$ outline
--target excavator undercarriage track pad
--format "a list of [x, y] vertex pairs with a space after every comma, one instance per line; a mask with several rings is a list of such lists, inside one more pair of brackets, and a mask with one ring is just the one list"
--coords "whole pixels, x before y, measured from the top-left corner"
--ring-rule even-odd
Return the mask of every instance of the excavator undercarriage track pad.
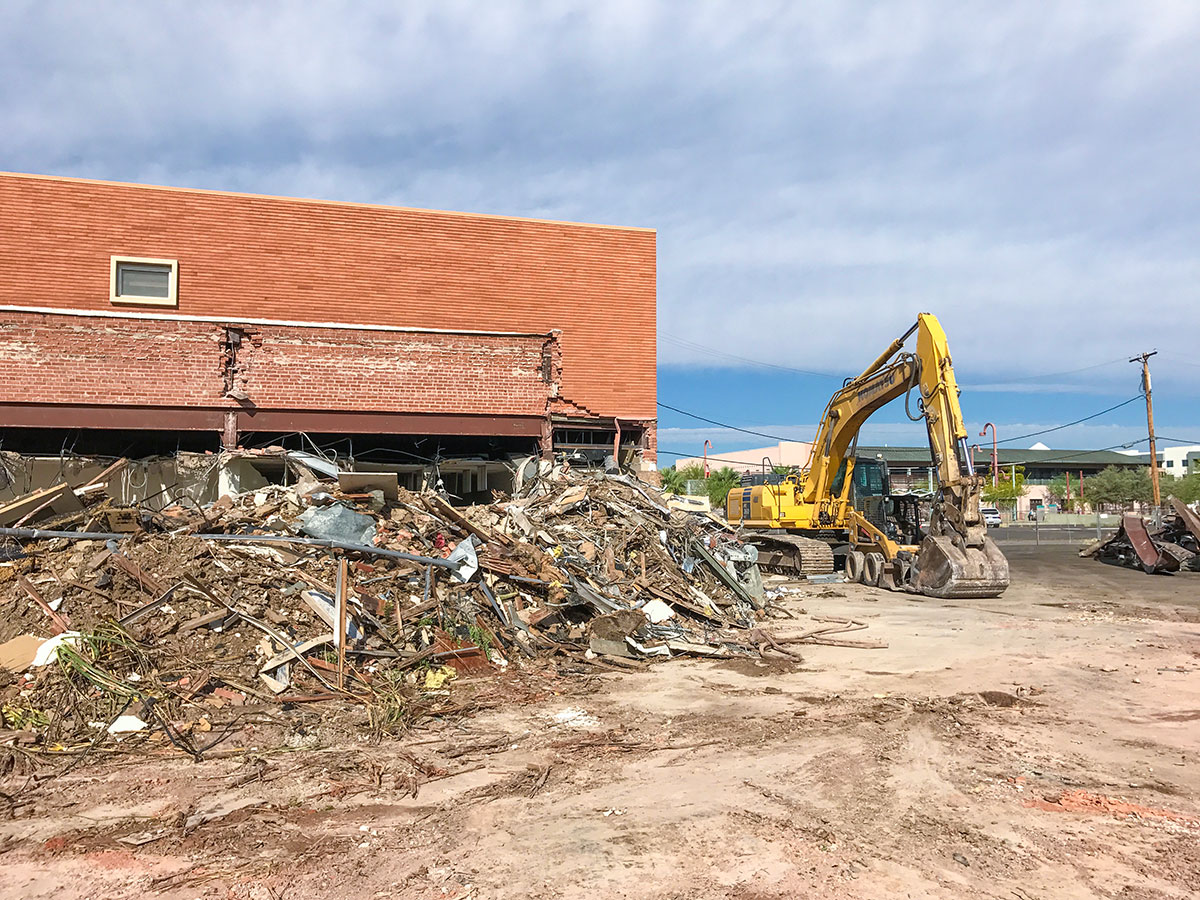
[[834, 570], [834, 558], [832, 547], [825, 541], [791, 534], [774, 532], [751, 531], [746, 534], [747, 541], [755, 545], [759, 552], [759, 566], [764, 570], [785, 574], [820, 575], [831, 574]]

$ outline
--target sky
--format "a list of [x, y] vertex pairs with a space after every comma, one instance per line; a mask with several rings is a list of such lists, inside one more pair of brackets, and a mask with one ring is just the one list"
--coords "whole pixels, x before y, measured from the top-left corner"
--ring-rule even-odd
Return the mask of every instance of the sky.
[[[681, 3], [629, 0], [583, 3], [63, 3], [6, 1], [0, 14], [0, 169], [95, 178], [652, 227], [658, 235], [658, 390], [661, 403], [774, 438], [809, 439], [830, 393], [928, 310], [945, 326], [972, 434], [990, 420], [1009, 447], [1099, 448], [1132, 444], [1146, 437], [1145, 405], [1140, 399], [1079, 425], [1029, 437], [1139, 396], [1139, 372], [1128, 358], [1151, 349], [1157, 433], [1200, 444], [1200, 255], [1200, 4], [1192, 2]], [[661, 409], [659, 440], [663, 464], [712, 440], [717, 452], [766, 445], [768, 440]], [[920, 444], [924, 430], [893, 403], [866, 424], [864, 443]]]

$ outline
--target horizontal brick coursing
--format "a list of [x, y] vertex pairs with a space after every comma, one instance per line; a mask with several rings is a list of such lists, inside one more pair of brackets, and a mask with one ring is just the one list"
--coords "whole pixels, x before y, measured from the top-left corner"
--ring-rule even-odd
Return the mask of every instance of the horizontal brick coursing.
[[[522, 220], [429, 211], [167, 189], [51, 178], [0, 175], [0, 304], [109, 310], [109, 256], [126, 255], [179, 260], [179, 314], [189, 315], [391, 325], [433, 329], [544, 332], [562, 330], [564, 363], [560, 403], [598, 415], [646, 419], [655, 418], [656, 239], [653, 231]], [[171, 347], [187, 343], [181, 332], [157, 345], [156, 357], [181, 365]], [[145, 374], [136, 360], [120, 378], [123, 385], [167, 371]], [[489, 365], [507, 368], [506, 360], [485, 356]], [[303, 354], [302, 344], [281, 353]], [[481, 408], [459, 411], [489, 413], [496, 410]]]
[[[234, 329], [242, 338], [235, 355], [229, 356], [227, 327], [209, 323], [79, 317], [7, 312], [0, 314], [0, 365], [6, 373], [0, 393], [1, 402], [109, 404], [237, 409], [248, 402], [257, 408], [453, 414], [482, 410], [493, 415], [545, 416], [552, 388], [543, 378], [543, 353], [548, 337], [424, 334], [278, 326], [241, 326]], [[239, 401], [226, 396], [231, 388], [246, 399]]]

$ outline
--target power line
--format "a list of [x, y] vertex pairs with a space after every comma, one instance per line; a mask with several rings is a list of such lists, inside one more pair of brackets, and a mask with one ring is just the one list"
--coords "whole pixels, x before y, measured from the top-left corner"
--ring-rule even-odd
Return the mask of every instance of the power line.
[[749, 465], [758, 465], [757, 463], [751, 464], [746, 462], [746, 460], [737, 460], [712, 456], [697, 456], [693, 453], [686, 453], [678, 451], [667, 450], [662, 448], [658, 448], [657, 453], [664, 454], [684, 458], [706, 459], [713, 462], [721, 462], [744, 466]]
[[1047, 373], [1005, 379], [1010, 382], [1024, 382], [1047, 378], [1064, 376], [1092, 370], [1116, 363], [1122, 363], [1126, 362], [1126, 357], [1113, 359], [1083, 367], [1059, 372]]
[[1141, 399], [1143, 395], [1139, 394], [1116, 405], [1101, 411], [1074, 421], [1039, 431], [1005, 439], [995, 442], [999, 444], [1008, 443], [1061, 430], [1099, 417]]
[[[1087, 450], [1047, 459], [1029, 459], [1004, 462], [1000, 464], [1001, 469], [1015, 465], [1019, 466], [1032, 465], [1051, 465], [1064, 463], [1070, 460], [1095, 453], [1111, 451], [1121, 449], [1129, 449], [1146, 442], [1148, 437], [1135, 441], [1117, 444], [1095, 450]], [[703, 459], [705, 457], [686, 452], [669, 450], [659, 447], [657, 453], [683, 458]], [[740, 460], [711, 456], [706, 456], [707, 460], [714, 462], [723, 462], [740, 465], [749, 465], [745, 459]], [[927, 465], [933, 465], [931, 460]]]
[[789, 441], [793, 439], [742, 428], [717, 421], [680, 409], [658, 401], [657, 406], [661, 407], [692, 418], [717, 426], [753, 435], [780, 441]]
[[[704, 353], [713, 356], [746, 363], [750, 365], [810, 376], [842, 380], [847, 376], [824, 372], [797, 368], [746, 357], [715, 348], [674, 335], [660, 331], [657, 336], [666, 342], [682, 348]], [[1044, 373], [1006, 379], [1018, 383], [1075, 374], [1126, 361], [1124, 357], [1120, 357], [1078, 368], [1056, 372]], [[972, 386], [968, 382], [964, 387], [968, 388]]]
[[[1094, 419], [1141, 399], [1141, 394], [1108, 408], [1071, 422], [1035, 432], [1001, 440], [998, 444], [1009, 443], [1062, 430]], [[731, 430], [779, 441], [790, 441], [794, 439], [731, 425], [684, 410], [659, 401], [658, 406], [703, 422]], [[1193, 443], [1189, 441], [1178, 441], [1168, 438], [1163, 439], [1181, 443]], [[1113, 445], [1118, 448], [1124, 445]], [[1084, 451], [1088, 452], [1101, 452], [1099, 451]]]
[[1131, 449], [1139, 444], [1147, 442], [1150, 438], [1146, 437], [1135, 441], [1122, 443], [1095, 450], [1088, 450], [1048, 459], [1030, 459], [1015, 461], [1008, 461], [1001, 463], [1000, 467], [1019, 465], [1040, 465], [1055, 464], [1091, 454], [1122, 449]]
[[804, 375], [843, 380], [845, 376], [786, 366], [754, 359], [727, 352], [662, 332], [657, 335], [667, 342], [683, 348], [746, 363], [751, 365]]
[[1161, 355], [1179, 364], [1180, 364], [1195, 368], [1200, 368], [1200, 364], [1188, 361], [1181, 356], [1169, 352], [1161, 354]]

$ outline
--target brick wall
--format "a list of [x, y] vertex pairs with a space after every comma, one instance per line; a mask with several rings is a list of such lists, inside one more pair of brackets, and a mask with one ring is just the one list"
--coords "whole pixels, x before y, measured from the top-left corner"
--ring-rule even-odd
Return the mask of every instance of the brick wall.
[[[566, 409], [607, 417], [655, 418], [656, 235], [650, 230], [547, 222], [386, 207], [148, 187], [35, 176], [0, 175], [0, 304], [108, 310], [110, 255], [168, 258], [179, 260], [178, 314], [238, 319], [269, 319], [390, 325], [430, 329], [543, 332], [561, 328], [564, 368], [559, 403]], [[79, 385], [96, 389], [101, 383], [132, 393], [153, 394], [167, 390], [162, 375], [190, 371], [185, 347], [197, 338], [189, 326], [158, 329], [134, 348], [129, 367]], [[295, 372], [337, 380], [335, 369], [321, 362], [319, 337], [314, 344], [275, 344]], [[416, 348], [400, 362], [370, 347], [363, 350], [392, 377], [414, 378], [417, 360], [439, 361]], [[491, 394], [475, 383], [455, 398], [471, 403], [515, 403], [507, 391]], [[507, 387], [511, 360], [495, 349], [478, 349], [479, 361], [502, 372], [498, 383]], [[67, 358], [89, 351], [74, 347]], [[490, 407], [459, 411], [491, 413]]]
[[[212, 323], [5, 312], [0, 315], [0, 366], [5, 372], [0, 402], [17, 403], [192, 407], [239, 409], [247, 401], [260, 409], [286, 409], [453, 414], [485, 409], [491, 415], [545, 416], [554, 387], [544, 377], [544, 354], [553, 347], [553, 337], [414, 333], [283, 326], [226, 326]], [[240, 346], [231, 350], [230, 333], [240, 336]]]

